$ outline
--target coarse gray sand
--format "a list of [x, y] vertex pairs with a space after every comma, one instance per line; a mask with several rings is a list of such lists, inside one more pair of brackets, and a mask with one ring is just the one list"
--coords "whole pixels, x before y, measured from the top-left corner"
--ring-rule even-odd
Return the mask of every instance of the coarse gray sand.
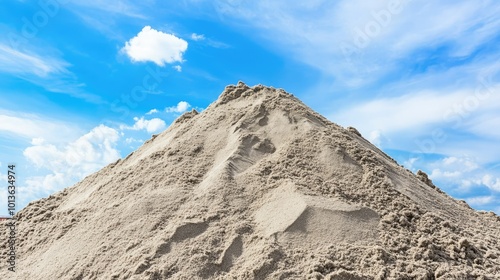
[[[500, 218], [493, 213], [473, 211], [465, 202], [455, 200], [434, 186], [424, 173], [413, 174], [363, 138], [354, 128], [343, 128], [327, 120], [284, 91], [259, 85], [252, 88], [241, 83], [226, 88], [218, 100], [201, 113], [189, 112], [180, 117], [165, 131], [149, 140], [135, 152], [89, 176], [75, 185], [44, 199], [31, 203], [17, 214], [18, 224], [17, 279], [35, 280], [76, 279], [378, 279], [500, 279]], [[3, 260], [0, 265], [0, 279], [15, 279]], [[8, 250], [3, 237], [0, 250], [4, 261]]]

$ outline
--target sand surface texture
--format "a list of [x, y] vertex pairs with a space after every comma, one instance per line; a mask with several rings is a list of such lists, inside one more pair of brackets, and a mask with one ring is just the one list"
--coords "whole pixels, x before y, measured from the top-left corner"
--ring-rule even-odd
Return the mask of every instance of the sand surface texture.
[[[179, 118], [165, 131], [149, 140], [135, 152], [91, 175], [75, 185], [44, 199], [32, 203], [18, 213], [18, 279], [34, 280], [77, 279], [295, 279], [500, 279], [500, 218], [492, 213], [474, 211], [463, 202], [454, 200], [434, 186], [423, 172], [416, 175], [402, 167], [366, 140], [353, 128], [346, 129], [327, 120], [284, 91], [262, 86], [249, 87], [240, 83], [236, 86], [228, 86], [217, 100], [201, 113], [189, 112]], [[15, 279], [1, 262], [0, 279]], [[2, 240], [1, 251], [5, 259], [6, 243]]]

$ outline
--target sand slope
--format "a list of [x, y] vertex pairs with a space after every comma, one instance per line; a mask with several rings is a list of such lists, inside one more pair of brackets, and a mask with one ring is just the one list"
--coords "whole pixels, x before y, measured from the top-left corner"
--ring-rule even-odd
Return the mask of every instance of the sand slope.
[[[354, 128], [345, 129], [327, 120], [284, 91], [262, 86], [249, 87], [240, 82], [237, 86], [228, 86], [216, 102], [199, 114], [193, 111], [182, 116], [164, 132], [152, 138], [131, 155], [106, 167], [71, 187], [50, 197], [30, 204], [16, 215], [19, 221], [19, 264], [18, 279], [500, 279], [500, 218], [492, 213], [480, 213], [444, 194], [421, 174], [417, 176], [402, 167], [359, 135]], [[0, 279], [11, 279], [3, 261], [0, 270]], [[7, 252], [3, 241], [1, 253]]]

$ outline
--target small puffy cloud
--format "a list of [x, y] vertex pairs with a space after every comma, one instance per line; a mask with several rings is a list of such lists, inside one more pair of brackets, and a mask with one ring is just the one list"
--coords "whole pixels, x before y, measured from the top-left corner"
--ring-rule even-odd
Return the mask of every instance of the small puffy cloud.
[[142, 143], [143, 141], [143, 140], [132, 138], [134, 137], [128, 137], [130, 138], [126, 138], [125, 141], [128, 144], [138, 143]]
[[184, 101], [180, 101], [177, 105], [177, 106], [168, 107], [164, 110], [168, 113], [183, 113], [187, 111], [191, 106], [188, 102]]
[[176, 65], [172, 67], [178, 72], [182, 72], [182, 67], [180, 65]]
[[436, 162], [432, 164], [434, 167], [430, 176], [433, 179], [456, 178], [462, 178], [465, 174], [469, 174], [474, 171], [480, 168], [479, 164], [474, 160], [470, 158], [466, 157], [446, 157], [441, 160]]
[[166, 123], [162, 120], [158, 118], [154, 118], [150, 120], [147, 120], [142, 117], [141, 118], [135, 117], [134, 119], [135, 123], [133, 126], [128, 128], [128, 129], [135, 130], [145, 130], [149, 133], [153, 133], [158, 132], [165, 129], [166, 127]]
[[120, 157], [119, 152], [114, 147], [119, 139], [120, 137], [118, 133], [115, 129], [108, 127], [104, 125], [100, 125], [74, 142], [70, 144], [69, 149], [72, 153], [68, 159], [71, 160], [78, 160], [83, 159], [90, 162], [98, 161], [99, 162], [108, 163], [117, 159]]
[[122, 49], [122, 52], [126, 53], [133, 62], [143, 62], [150, 61], [160, 66], [163, 66], [167, 63], [182, 62], [183, 60], [182, 56], [188, 47], [188, 43], [184, 40], [175, 36], [175, 35], [162, 32], [154, 29], [149, 26], [145, 26], [137, 35], [128, 41]]
[[488, 187], [490, 189], [497, 192], [500, 192], [500, 178], [495, 178], [491, 175], [489, 174], [487, 174], [482, 177], [481, 183]]
[[145, 114], [148, 115], [154, 114], [160, 112], [156, 109], [151, 109], [150, 111]]
[[201, 41], [205, 39], [205, 36], [203, 34], [199, 34], [193, 33], [191, 35], [191, 39], [195, 41]]

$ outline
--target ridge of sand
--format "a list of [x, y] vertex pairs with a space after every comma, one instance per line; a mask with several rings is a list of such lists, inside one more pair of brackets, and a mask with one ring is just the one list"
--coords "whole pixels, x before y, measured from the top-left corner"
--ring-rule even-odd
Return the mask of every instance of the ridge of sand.
[[[362, 137], [354, 128], [345, 129], [329, 121], [283, 90], [258, 85], [253, 87], [240, 83], [227, 87], [217, 100], [201, 113], [190, 112], [180, 117], [166, 131], [154, 136], [135, 152], [91, 175], [75, 185], [44, 199], [31, 203], [18, 214], [18, 279], [322, 279], [500, 279], [500, 218], [494, 214], [474, 211], [463, 202], [454, 200], [434, 186], [424, 173], [415, 174], [405, 169]], [[0, 279], [9, 279], [6, 263], [0, 262]], [[6, 243], [3, 237], [0, 250], [5, 259]]]

